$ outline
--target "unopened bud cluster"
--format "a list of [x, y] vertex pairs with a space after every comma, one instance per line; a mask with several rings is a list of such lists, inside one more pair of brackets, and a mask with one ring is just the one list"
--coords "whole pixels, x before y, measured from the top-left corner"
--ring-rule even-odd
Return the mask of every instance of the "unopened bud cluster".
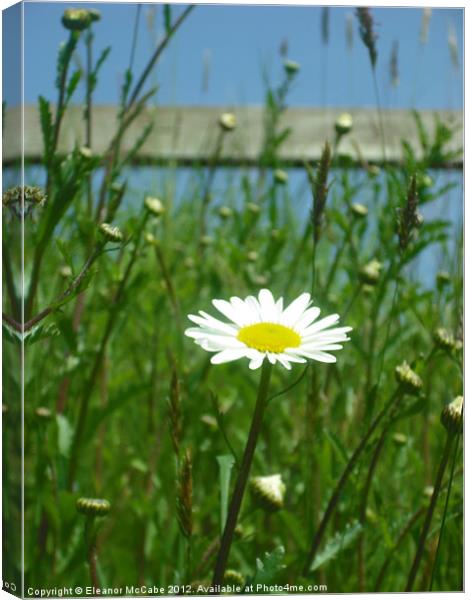
[[359, 277], [362, 282], [369, 285], [374, 285], [378, 282], [383, 265], [375, 259], [373, 259], [361, 268], [359, 272]]
[[405, 360], [401, 365], [397, 366], [395, 370], [395, 375], [398, 382], [404, 389], [408, 393], [412, 395], [418, 395], [422, 388], [422, 381], [420, 377], [413, 371]]
[[434, 333], [434, 340], [437, 347], [443, 350], [450, 351], [459, 350], [462, 346], [462, 342], [456, 339], [452, 333], [443, 328], [438, 328]]
[[366, 217], [368, 214], [368, 209], [365, 205], [358, 203], [353, 203], [351, 206], [351, 210], [353, 214], [353, 216], [361, 218]]
[[255, 501], [263, 508], [269, 512], [273, 512], [282, 509], [284, 504], [284, 499], [286, 487], [280, 474], [274, 474], [276, 475], [253, 477], [250, 481], [250, 490]]
[[121, 242], [123, 239], [123, 235], [120, 229], [107, 223], [101, 223], [99, 227], [101, 233], [104, 238], [108, 241], [117, 242]]
[[353, 124], [352, 116], [348, 113], [342, 113], [337, 119], [335, 123], [335, 129], [338, 136], [345, 135], [351, 131]]
[[233, 113], [227, 112], [222, 114], [221, 114], [219, 118], [219, 124], [223, 131], [229, 132], [235, 129], [236, 125], [236, 117]]
[[245, 580], [243, 576], [240, 572], [231, 569], [225, 570], [224, 579], [224, 584], [228, 585], [244, 587], [245, 583]]
[[441, 423], [449, 432], [455, 434], [462, 433], [463, 429], [463, 396], [459, 396], [454, 399], [454, 401], [444, 407], [441, 413]]
[[110, 510], [110, 504], [106, 499], [84, 498], [82, 497], [77, 500], [76, 505], [77, 511], [88, 516], [104, 516], [108, 514]]
[[26, 217], [34, 207], [41, 207], [45, 204], [47, 197], [43, 190], [39, 187], [26, 185], [27, 186], [16, 186], [5, 191], [2, 197], [2, 203], [4, 207], [9, 209], [20, 219], [23, 211]]
[[284, 69], [287, 75], [291, 77], [295, 75], [299, 70], [301, 65], [297, 62], [292, 60], [286, 60], [284, 63]]
[[147, 196], [144, 201], [144, 204], [147, 210], [153, 215], [159, 217], [165, 212], [165, 208], [163, 204], [159, 198]]
[[98, 21], [101, 17], [100, 13], [96, 10], [92, 10], [71, 8], [64, 11], [62, 19], [62, 23], [65, 28], [71, 31], [82, 31], [88, 28], [94, 21]]

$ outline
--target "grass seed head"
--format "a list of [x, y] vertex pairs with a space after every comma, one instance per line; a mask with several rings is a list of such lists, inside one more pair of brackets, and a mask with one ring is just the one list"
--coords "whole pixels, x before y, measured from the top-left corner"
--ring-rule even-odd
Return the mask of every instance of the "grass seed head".
[[371, 64], [373, 69], [375, 69], [377, 58], [376, 41], [377, 35], [374, 31], [374, 23], [373, 18], [368, 7], [358, 7], [356, 10], [356, 15], [359, 22], [359, 31], [361, 39], [368, 50]]
[[398, 208], [398, 219], [397, 226], [398, 230], [399, 246], [401, 252], [405, 252], [409, 246], [416, 230], [422, 223], [422, 217], [418, 210], [418, 197], [417, 190], [416, 175], [413, 175], [410, 180], [407, 193], [407, 197], [403, 207]]
[[190, 449], [186, 449], [185, 453], [184, 453], [178, 477], [177, 490], [177, 512], [178, 520], [182, 534], [187, 538], [191, 537], [193, 529], [192, 506], [192, 461]]
[[311, 217], [313, 228], [313, 233], [315, 244], [320, 240], [325, 208], [329, 189], [328, 182], [328, 177], [331, 164], [331, 151], [329, 143], [326, 140], [322, 153], [322, 155], [315, 175], [307, 164], [306, 166], [313, 197], [313, 207], [311, 213]]

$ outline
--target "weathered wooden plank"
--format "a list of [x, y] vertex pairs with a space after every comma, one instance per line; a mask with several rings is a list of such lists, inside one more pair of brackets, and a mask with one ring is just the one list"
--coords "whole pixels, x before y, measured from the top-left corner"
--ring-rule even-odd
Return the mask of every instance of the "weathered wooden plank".
[[[151, 134], [137, 156], [137, 161], [150, 162], [174, 161], [185, 164], [208, 161], [213, 154], [219, 130], [218, 116], [227, 109], [219, 107], [162, 107], [148, 107], [132, 125], [122, 143], [122, 152], [129, 151], [147, 123], [153, 122], [154, 126]], [[289, 108], [282, 117], [281, 128], [291, 128], [291, 134], [281, 148], [280, 156], [286, 164], [301, 164], [306, 160], [318, 160], [325, 139], [334, 140], [334, 123], [342, 109]], [[251, 106], [232, 109], [237, 118], [236, 130], [225, 136], [220, 162], [228, 164], [255, 164], [259, 156], [263, 140], [263, 107]], [[353, 131], [341, 140], [340, 151], [351, 156], [360, 163], [358, 149], [363, 160], [382, 163], [382, 153], [379, 124], [376, 109], [348, 109], [353, 118]], [[416, 124], [409, 110], [385, 110], [383, 114], [387, 161], [399, 162], [403, 156], [401, 141], [406, 139], [419, 156], [421, 152]], [[113, 106], [95, 106], [93, 112], [93, 152], [99, 154], [106, 150], [116, 129], [117, 108]], [[84, 143], [83, 107], [71, 106], [64, 119], [58, 149], [64, 153]], [[37, 106], [26, 106], [24, 113], [25, 135], [25, 158], [29, 161], [40, 162], [42, 154], [42, 141]], [[419, 111], [425, 127], [432, 138], [436, 116], [456, 132], [448, 147], [455, 150], [463, 147], [463, 114], [459, 111]], [[6, 165], [19, 158], [21, 150], [21, 141], [17, 136], [21, 116], [20, 107], [7, 109], [4, 123], [3, 158]], [[460, 167], [462, 163], [459, 158], [451, 167]]]

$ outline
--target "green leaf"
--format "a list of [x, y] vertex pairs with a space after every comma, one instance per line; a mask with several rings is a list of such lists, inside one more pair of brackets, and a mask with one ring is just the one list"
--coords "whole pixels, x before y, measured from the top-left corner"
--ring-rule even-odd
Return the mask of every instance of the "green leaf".
[[64, 105], [67, 106], [76, 89], [81, 78], [82, 74], [81, 70], [78, 70], [73, 73], [67, 85], [66, 89]]
[[27, 345], [31, 345], [41, 340], [51, 337], [55, 337], [60, 335], [60, 331], [55, 324], [46, 324], [48, 325], [41, 324], [35, 326], [23, 333], [17, 331], [4, 322], [2, 322], [3, 332], [3, 336], [5, 340], [15, 344], [21, 344], [22, 340]]
[[67, 418], [64, 415], [60, 414], [56, 416], [57, 427], [58, 429], [58, 450], [60, 455], [65, 458], [69, 457], [73, 434], [73, 430]]
[[265, 553], [263, 560], [256, 558], [256, 571], [251, 583], [255, 585], [260, 584], [260, 585], [267, 584], [277, 580], [278, 575], [285, 567], [283, 562], [284, 560], [285, 551], [283, 546], [279, 546], [272, 553]]
[[46, 164], [50, 153], [50, 147], [53, 127], [52, 122], [52, 116], [50, 108], [50, 104], [43, 96], [39, 96], [39, 111], [41, 128], [43, 140], [44, 151], [45, 159]]
[[221, 522], [220, 520], [221, 532], [223, 532], [227, 518], [229, 495], [231, 471], [235, 462], [233, 455], [221, 455], [216, 458], [219, 465], [220, 496]]
[[342, 533], [337, 532], [327, 543], [323, 551], [318, 554], [311, 568], [313, 572], [334, 558], [343, 550], [352, 544], [362, 529], [362, 525], [357, 521], [352, 524], [348, 524]]

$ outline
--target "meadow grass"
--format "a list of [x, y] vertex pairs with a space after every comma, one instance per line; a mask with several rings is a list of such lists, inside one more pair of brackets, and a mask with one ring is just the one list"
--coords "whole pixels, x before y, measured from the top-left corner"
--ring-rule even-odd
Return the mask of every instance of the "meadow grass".
[[[310, 289], [323, 314], [338, 313], [343, 324], [354, 328], [335, 365], [313, 362], [289, 372], [278, 366], [272, 370], [268, 401], [253, 460], [250, 476], [280, 475], [286, 487], [282, 510], [269, 510], [246, 492], [228, 556], [225, 582], [327, 586], [329, 592], [463, 589], [463, 500], [460, 432], [448, 432], [440, 421], [442, 409], [462, 392], [462, 239], [449, 220], [438, 217], [449, 191], [459, 180], [442, 183], [435, 168], [456, 158], [446, 149], [453, 133], [439, 122], [434, 132], [425, 132], [418, 113], [414, 114], [423, 145], [419, 157], [404, 140], [402, 164], [356, 167], [341, 152], [341, 138], [325, 150], [320, 163], [295, 172], [285, 167], [278, 154], [289, 133], [282, 130], [282, 117], [296, 73], [295, 63], [286, 65], [278, 86], [267, 87], [264, 143], [257, 169], [241, 168], [236, 175], [217, 164], [224, 139], [237, 131], [214, 122], [214, 156], [208, 165], [188, 169], [183, 186], [178, 168], [154, 168], [155, 185], [144, 187], [130, 157], [119, 150], [123, 134], [155, 92], [147, 89], [149, 73], [189, 11], [176, 18], [165, 8], [166, 34], [142, 73], [126, 72], [115, 136], [106, 156], [94, 156], [84, 147], [62, 157], [56, 150], [63, 115], [75, 97], [79, 77], [87, 78], [84, 125], [89, 146], [94, 141], [90, 115], [98, 70], [106, 67], [106, 52], [93, 63], [92, 21], [85, 13], [71, 16], [83, 23], [83, 32], [74, 25], [58, 60], [56, 112], [45, 98], [40, 100], [44, 153], [43, 170], [26, 169], [28, 185], [40, 184], [47, 199], [40, 204], [24, 191], [4, 197], [3, 234], [4, 290], [4, 454], [9, 456], [4, 475], [5, 555], [4, 580], [19, 576], [20, 537], [7, 525], [19, 522], [21, 394], [21, 347], [24, 343], [25, 579], [27, 587], [194, 585], [210, 583], [254, 407], [259, 378], [242, 360], [217, 366], [184, 335], [188, 314], [202, 309], [214, 314], [211, 299], [250, 295], [265, 287], [289, 300]], [[88, 53], [86, 72], [72, 71], [72, 57], [79, 47]], [[24, 222], [25, 288], [20, 287], [22, 217]], [[147, 196], [160, 198], [159, 205], [143, 203]], [[428, 272], [425, 279], [416, 276], [417, 264]], [[437, 216], [422, 219], [431, 206]], [[135, 151], [149, 133], [145, 129]], [[439, 269], [431, 261], [438, 253]]]

